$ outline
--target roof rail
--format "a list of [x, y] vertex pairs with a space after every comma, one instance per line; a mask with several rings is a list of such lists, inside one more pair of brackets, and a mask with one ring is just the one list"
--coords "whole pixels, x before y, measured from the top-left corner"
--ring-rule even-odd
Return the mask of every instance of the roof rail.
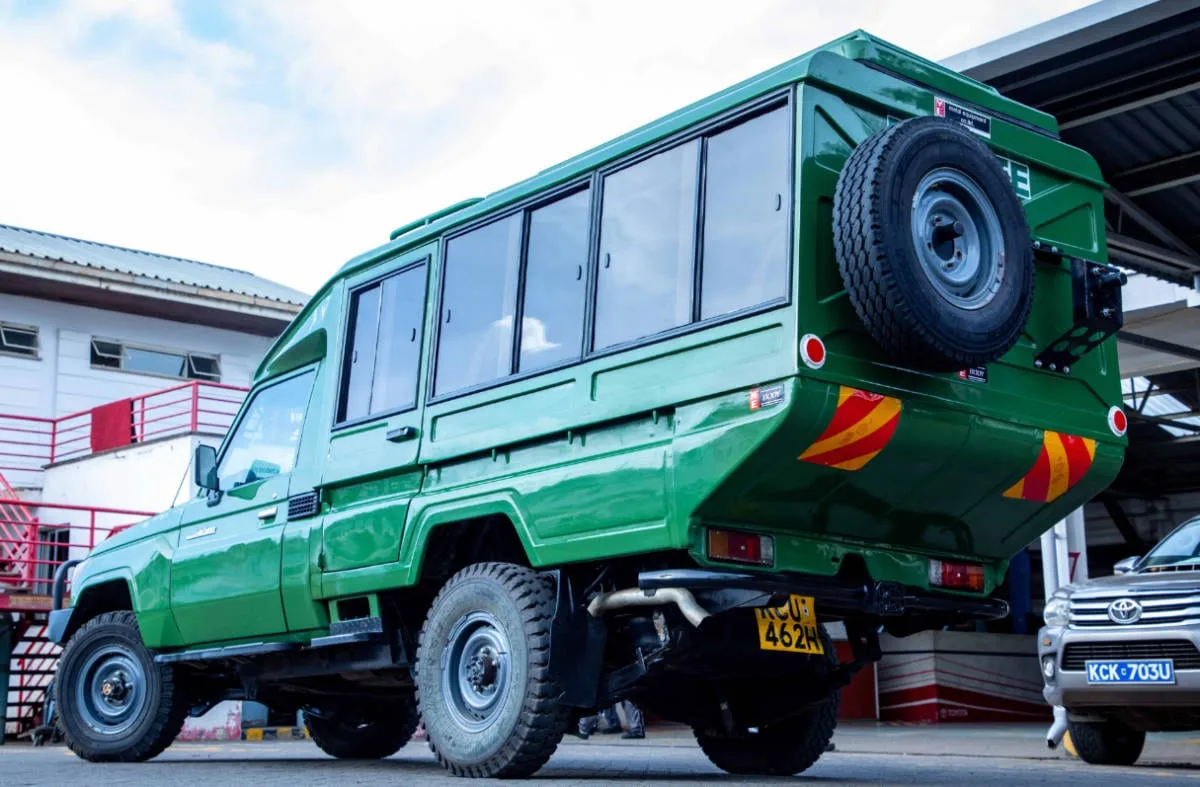
[[411, 231], [469, 207], [482, 201], [484, 197], [472, 197], [432, 213], [424, 217], [408, 223], [394, 230], [389, 236], [389, 240], [393, 240]]

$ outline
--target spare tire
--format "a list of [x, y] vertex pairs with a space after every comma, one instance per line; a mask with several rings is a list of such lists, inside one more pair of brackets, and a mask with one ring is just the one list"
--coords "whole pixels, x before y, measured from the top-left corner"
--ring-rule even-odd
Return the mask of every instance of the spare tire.
[[893, 125], [864, 140], [847, 160], [836, 185], [833, 212], [835, 249], [840, 273], [852, 304], [870, 334], [896, 365], [933, 372], [950, 372], [987, 364], [1005, 354], [1016, 342], [1029, 317], [1033, 301], [1034, 267], [1031, 236], [1022, 205], [997, 158], [975, 135], [955, 123], [934, 117], [919, 117]]

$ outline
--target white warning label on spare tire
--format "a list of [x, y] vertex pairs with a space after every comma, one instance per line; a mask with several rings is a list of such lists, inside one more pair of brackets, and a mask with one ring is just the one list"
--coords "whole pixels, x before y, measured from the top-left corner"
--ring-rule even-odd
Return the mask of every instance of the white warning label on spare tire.
[[991, 118], [974, 110], [955, 104], [943, 98], [935, 96], [934, 101], [934, 115], [957, 123], [966, 129], [985, 138], [991, 139]]

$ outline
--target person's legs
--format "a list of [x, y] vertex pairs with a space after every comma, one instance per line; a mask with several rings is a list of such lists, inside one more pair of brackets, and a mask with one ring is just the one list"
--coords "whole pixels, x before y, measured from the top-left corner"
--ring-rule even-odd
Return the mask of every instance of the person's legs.
[[631, 701], [625, 700], [623, 704], [624, 709], [628, 726], [628, 730], [621, 736], [626, 739], [637, 739], [645, 737], [644, 717], [639, 708]]
[[600, 720], [600, 714], [592, 714], [579, 719], [577, 736], [581, 738], [586, 739], [597, 730]]
[[622, 729], [621, 721], [615, 704], [606, 709], [599, 715], [603, 716], [604, 726], [599, 730], [604, 734], [613, 734], [620, 733]]

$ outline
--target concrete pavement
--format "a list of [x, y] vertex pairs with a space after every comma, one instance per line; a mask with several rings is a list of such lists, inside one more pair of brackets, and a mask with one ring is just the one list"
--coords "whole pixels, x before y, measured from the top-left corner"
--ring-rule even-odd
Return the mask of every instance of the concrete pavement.
[[[943, 785], [989, 787], [993, 785], [1074, 784], [1086, 782], [1087, 786], [1200, 784], [1200, 737], [1192, 735], [1153, 736], [1141, 765], [1130, 768], [1097, 768], [1045, 749], [1042, 726], [976, 725], [921, 727], [844, 724], [836, 736], [837, 751], [825, 755], [802, 779], [827, 785]], [[436, 764], [424, 744], [415, 741], [390, 760], [375, 762], [339, 762], [326, 757], [308, 740], [251, 743], [178, 744], [153, 762], [133, 765], [94, 765], [82, 762], [63, 747], [6, 746], [0, 750], [0, 783], [7, 787], [31, 787], [77, 785], [189, 787], [251, 783], [258, 787], [297, 787], [301, 785], [467, 785], [471, 782], [448, 777]], [[599, 735], [586, 742], [568, 737], [552, 760], [532, 782], [554, 785], [595, 785], [602, 782], [665, 785], [728, 784], [766, 784], [790, 780], [729, 777], [709, 764], [682, 728], [654, 730], [645, 741], [625, 741]]]

